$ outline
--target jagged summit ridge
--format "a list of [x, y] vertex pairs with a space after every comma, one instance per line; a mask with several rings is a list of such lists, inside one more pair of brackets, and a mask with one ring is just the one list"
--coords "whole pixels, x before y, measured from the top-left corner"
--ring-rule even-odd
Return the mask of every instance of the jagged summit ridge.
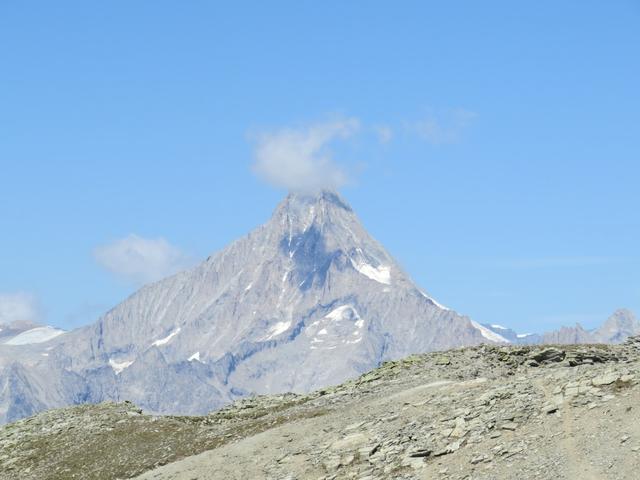
[[396, 264], [380, 244], [371, 237], [361, 224], [354, 211], [337, 192], [324, 190], [315, 195], [290, 193], [276, 210], [270, 223], [280, 225], [285, 230], [280, 233], [280, 246], [285, 253], [299, 264], [304, 264], [306, 258], [337, 258], [344, 255], [355, 269], [374, 280], [389, 284], [391, 264]]
[[326, 213], [333, 209], [343, 211], [355, 215], [354, 211], [346, 201], [337, 191], [331, 190], [322, 190], [316, 193], [303, 193], [291, 192], [284, 198], [276, 208], [274, 212], [274, 217], [279, 217], [283, 214], [301, 214], [304, 216], [309, 213], [313, 214]]

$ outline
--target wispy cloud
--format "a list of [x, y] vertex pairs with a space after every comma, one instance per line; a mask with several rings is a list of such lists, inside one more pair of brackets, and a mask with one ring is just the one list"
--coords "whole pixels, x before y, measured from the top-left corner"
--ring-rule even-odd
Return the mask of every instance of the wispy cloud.
[[408, 129], [417, 134], [426, 141], [434, 145], [450, 144], [458, 142], [461, 138], [464, 131], [478, 115], [476, 112], [460, 108], [435, 111], [432, 112], [421, 120], [408, 124]]
[[283, 187], [293, 191], [311, 192], [324, 188], [338, 188], [346, 183], [347, 175], [342, 167], [335, 162], [329, 147], [332, 142], [340, 139], [344, 140], [354, 135], [359, 130], [360, 122], [354, 118], [346, 118], [322, 123], [318, 123], [299, 128], [284, 128], [255, 135], [255, 159], [252, 170], [264, 180], [277, 187]]
[[345, 170], [344, 163], [335, 160], [332, 149], [337, 142], [350, 139], [360, 132], [367, 141], [375, 140], [379, 144], [388, 144], [394, 139], [397, 133], [421, 138], [427, 142], [435, 145], [455, 143], [461, 139], [463, 132], [478, 115], [474, 112], [462, 108], [431, 110], [428, 115], [417, 121], [402, 121], [398, 124], [382, 121], [378, 123], [362, 123], [355, 117], [341, 118], [294, 127], [286, 127], [249, 133], [249, 137], [254, 143], [254, 158], [252, 169], [257, 176], [273, 186], [299, 192], [313, 192], [325, 188], [339, 188], [351, 179]]
[[21, 292], [16, 292], [12, 293], [0, 293], [0, 324], [8, 324], [16, 321], [33, 322], [38, 322], [41, 317], [41, 308], [35, 296], [29, 293]]
[[142, 284], [155, 281], [189, 267], [192, 263], [191, 257], [162, 238], [150, 239], [144, 238], [134, 234], [130, 234], [126, 237], [115, 241], [109, 244], [97, 247], [94, 251], [94, 257], [99, 264], [110, 272], [127, 281], [136, 284]]

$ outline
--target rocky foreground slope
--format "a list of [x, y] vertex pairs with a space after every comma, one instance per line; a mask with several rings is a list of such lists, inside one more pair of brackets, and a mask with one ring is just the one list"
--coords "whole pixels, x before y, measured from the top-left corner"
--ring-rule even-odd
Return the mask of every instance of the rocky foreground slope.
[[640, 464], [640, 338], [636, 337], [621, 345], [530, 346], [512, 347], [487, 345], [416, 356], [389, 363], [345, 384], [304, 395], [289, 394], [248, 398], [204, 417], [149, 416], [130, 403], [109, 403], [71, 407], [50, 411], [0, 428], [0, 479], [109, 479], [113, 478], [168, 479], [389, 479], [637, 479]]

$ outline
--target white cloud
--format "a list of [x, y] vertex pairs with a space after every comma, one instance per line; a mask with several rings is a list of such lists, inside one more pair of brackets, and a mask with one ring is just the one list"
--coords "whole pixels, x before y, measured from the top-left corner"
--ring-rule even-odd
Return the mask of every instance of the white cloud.
[[191, 258], [178, 248], [172, 245], [162, 238], [148, 239], [133, 234], [109, 244], [97, 247], [94, 251], [94, 256], [97, 262], [107, 270], [132, 283], [141, 284], [155, 281], [175, 273], [188, 267], [191, 263]]
[[15, 293], [0, 293], [0, 324], [8, 324], [16, 321], [37, 322], [41, 316], [40, 308], [37, 300], [33, 294], [21, 292]]
[[347, 176], [343, 169], [335, 163], [328, 147], [334, 140], [350, 138], [359, 130], [359, 121], [353, 118], [339, 120], [311, 125], [301, 128], [284, 128], [270, 132], [264, 132], [256, 136], [255, 159], [253, 166], [254, 172], [269, 183], [277, 187], [283, 187], [293, 191], [314, 191], [324, 188], [338, 188], [346, 183]]
[[456, 143], [460, 140], [462, 133], [478, 115], [474, 112], [458, 108], [433, 113], [422, 120], [414, 123], [409, 128], [428, 142], [435, 145]]

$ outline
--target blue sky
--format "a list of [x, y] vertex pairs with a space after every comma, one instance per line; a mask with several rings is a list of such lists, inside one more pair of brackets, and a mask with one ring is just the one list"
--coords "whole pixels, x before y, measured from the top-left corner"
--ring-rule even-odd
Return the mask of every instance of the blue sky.
[[[342, 191], [366, 225], [422, 287], [441, 302], [482, 322], [502, 323], [523, 330], [542, 330], [577, 321], [593, 327], [619, 306], [640, 312], [640, 188], [640, 2], [622, 0], [611, 2], [582, 1], [498, 2], [215, 2], [1, 2], [0, 7], [0, 318], [31, 317], [68, 329], [87, 323], [134, 291], [138, 284], [212, 253], [266, 220], [287, 190], [254, 167], [262, 144], [289, 134], [305, 137], [323, 128], [341, 126], [320, 143], [326, 168], [341, 173]], [[124, 244], [141, 254], [135, 263], [119, 255]]]

